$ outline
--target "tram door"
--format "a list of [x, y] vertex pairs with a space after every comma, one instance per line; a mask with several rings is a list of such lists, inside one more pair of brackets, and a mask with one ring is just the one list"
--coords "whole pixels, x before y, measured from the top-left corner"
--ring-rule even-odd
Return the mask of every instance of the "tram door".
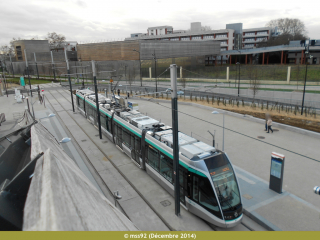
[[132, 147], [131, 155], [132, 159], [138, 163], [140, 166], [140, 159], [139, 161], [140, 153], [140, 146], [141, 148], [140, 138], [137, 137], [133, 135], [131, 135], [131, 139]]
[[122, 144], [122, 128], [117, 124], [115, 125], [116, 131], [116, 138], [117, 136], [116, 141], [116, 145], [117, 145], [122, 149], [123, 149]]

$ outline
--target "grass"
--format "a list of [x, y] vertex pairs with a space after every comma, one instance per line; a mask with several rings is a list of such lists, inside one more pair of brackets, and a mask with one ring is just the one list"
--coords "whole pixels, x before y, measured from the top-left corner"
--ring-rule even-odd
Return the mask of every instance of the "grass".
[[[250, 75], [256, 70], [259, 79], [267, 80], [276, 81], [282, 82], [287, 80], [287, 75], [288, 67], [291, 66], [291, 72], [290, 76], [291, 81], [303, 81], [305, 76], [306, 65], [249, 65], [242, 64], [240, 68], [240, 79], [250, 80]], [[226, 68], [229, 67], [229, 78], [233, 79], [237, 78], [238, 74], [238, 67], [235, 65], [224, 64], [224, 65], [211, 66], [195, 65], [193, 69], [189, 69], [190, 65], [186, 66], [188, 71], [183, 71], [183, 77], [188, 78], [201, 78], [226, 79]], [[315, 81], [320, 82], [320, 70], [319, 65], [308, 65], [307, 78], [308, 81]], [[149, 77], [149, 69], [144, 67], [142, 69], [143, 77]], [[157, 71], [158, 75], [164, 71], [167, 67], [157, 67]], [[167, 77], [169, 73], [165, 73], [163, 77]], [[178, 79], [181, 72], [178, 69]], [[154, 68], [153, 64], [151, 67]]]
[[[53, 82], [51, 80], [33, 79], [30, 78], [30, 81], [32, 85], [35, 84], [42, 84], [49, 83]], [[13, 83], [20, 84], [20, 78], [7, 78], [7, 82], [9, 83]], [[25, 84], [28, 85], [29, 83], [29, 82], [28, 78], [25, 78]]]

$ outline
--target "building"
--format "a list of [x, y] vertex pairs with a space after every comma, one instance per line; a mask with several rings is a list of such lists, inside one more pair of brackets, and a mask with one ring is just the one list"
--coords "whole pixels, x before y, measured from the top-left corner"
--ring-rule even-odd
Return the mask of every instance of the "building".
[[24, 51], [26, 50], [28, 60], [34, 59], [34, 53], [44, 52], [48, 52], [50, 51], [49, 44], [48, 40], [18, 40], [13, 42], [16, 59], [18, 61], [25, 61], [25, 55]]
[[156, 40], [179, 41], [204, 41], [211, 40], [218, 41], [220, 44], [221, 51], [225, 51], [237, 49], [247, 48], [255, 48], [260, 41], [267, 40], [271, 37], [272, 32], [272, 28], [266, 27], [247, 29], [242, 29], [242, 23], [235, 23], [226, 25], [226, 29], [214, 30], [203, 30], [200, 22], [192, 22], [189, 30], [173, 30], [173, 26], [169, 26], [149, 27], [147, 30], [147, 34], [131, 34], [131, 37], [125, 39], [126, 41], [139, 40]]

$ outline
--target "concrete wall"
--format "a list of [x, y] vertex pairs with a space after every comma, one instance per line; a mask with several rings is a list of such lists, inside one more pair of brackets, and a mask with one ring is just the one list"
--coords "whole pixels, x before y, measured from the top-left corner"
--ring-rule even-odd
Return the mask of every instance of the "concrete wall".
[[192, 57], [208, 55], [220, 55], [220, 42], [216, 41], [185, 41], [140, 41], [140, 54], [141, 60], [149, 60], [154, 58], [153, 53], [154, 55], [154, 51], [157, 59], [176, 58], [181, 57]]
[[120, 41], [118, 42], [108, 42], [102, 43], [84, 44], [80, 44], [77, 46], [78, 52], [78, 58], [81, 58], [82, 61], [89, 61], [93, 60], [98, 61], [125, 60], [139, 60], [139, 53], [133, 51], [133, 49], [139, 50], [139, 41]]
[[[48, 40], [19, 40], [14, 42], [14, 48], [17, 62], [18, 61], [25, 61], [25, 57], [24, 50], [26, 50], [28, 60], [34, 60], [34, 52], [50, 52]], [[21, 55], [17, 52], [17, 48], [15, 48], [19, 46], [21, 47]], [[20, 55], [22, 58], [23, 59], [19, 59]]]

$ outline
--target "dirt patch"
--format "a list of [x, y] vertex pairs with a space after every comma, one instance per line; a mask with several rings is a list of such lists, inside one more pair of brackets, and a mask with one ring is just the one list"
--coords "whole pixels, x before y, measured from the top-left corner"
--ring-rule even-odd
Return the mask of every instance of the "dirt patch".
[[[299, 113], [294, 114], [294, 108], [287, 108], [287, 110], [285, 105], [283, 110], [270, 110], [271, 106], [269, 106], [269, 110], [263, 109], [261, 109], [261, 105], [255, 104], [258, 105], [254, 108], [249, 106], [242, 106], [241, 101], [238, 107], [236, 104], [233, 106], [227, 103], [225, 107], [221, 101], [218, 106], [216, 98], [213, 104], [210, 98], [208, 103], [206, 98], [199, 100], [195, 101], [195, 99], [191, 100], [183, 97], [178, 99], [178, 101], [183, 102], [190, 102], [221, 109], [242, 114], [250, 115], [257, 118], [265, 119], [265, 114], [268, 113], [271, 115], [273, 121], [275, 122], [293, 126], [312, 131], [319, 132], [320, 134], [320, 119], [318, 114], [316, 117], [310, 115], [306, 116]], [[162, 99], [166, 99], [165, 95]], [[170, 96], [169, 96], [167, 100], [170, 100]]]

